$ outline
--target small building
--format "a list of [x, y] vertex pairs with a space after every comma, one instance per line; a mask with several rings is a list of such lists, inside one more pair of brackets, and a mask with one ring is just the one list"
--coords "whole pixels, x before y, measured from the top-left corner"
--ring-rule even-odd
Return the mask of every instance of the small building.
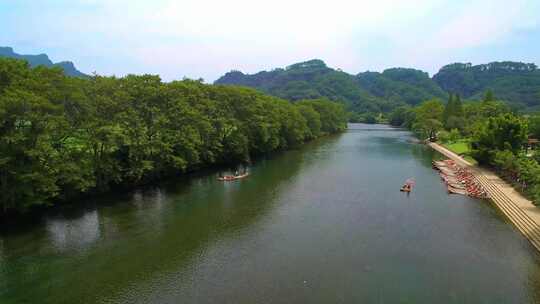
[[535, 150], [538, 147], [539, 141], [538, 139], [529, 137], [527, 141], [527, 149]]

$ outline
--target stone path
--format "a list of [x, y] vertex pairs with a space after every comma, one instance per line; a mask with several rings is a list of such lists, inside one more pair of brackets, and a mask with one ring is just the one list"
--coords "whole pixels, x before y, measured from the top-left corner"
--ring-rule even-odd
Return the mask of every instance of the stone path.
[[428, 143], [432, 148], [447, 157], [453, 160], [460, 165], [469, 169], [486, 191], [493, 202], [498, 208], [516, 227], [531, 243], [536, 249], [540, 251], [540, 209], [532, 204], [532, 202], [524, 197], [511, 186], [489, 170], [473, 165], [455, 153], [436, 143]]

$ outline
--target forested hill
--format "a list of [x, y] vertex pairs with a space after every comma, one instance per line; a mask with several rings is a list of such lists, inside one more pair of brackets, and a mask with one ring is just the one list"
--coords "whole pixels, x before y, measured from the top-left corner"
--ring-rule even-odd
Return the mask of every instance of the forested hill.
[[388, 69], [381, 73], [375, 72], [366, 72], [358, 74], [357, 77], [360, 86], [364, 88], [374, 95], [389, 101], [393, 104], [402, 104], [415, 105], [423, 101], [435, 98], [447, 99], [447, 95], [429, 76], [427, 73], [419, 70], [403, 68]]
[[540, 109], [540, 71], [535, 64], [531, 63], [509, 62], [491, 62], [493, 63], [478, 65], [473, 65], [469, 63], [455, 63], [443, 67], [433, 78], [444, 90], [454, 92], [460, 94], [463, 98], [479, 99], [484, 92], [488, 90], [492, 91], [498, 99], [507, 101], [515, 105], [532, 109]]
[[284, 68], [280, 68], [269, 71], [264, 71], [251, 75], [245, 74], [239, 71], [231, 71], [220, 78], [214, 83], [248, 86], [258, 89], [266, 93], [293, 101], [308, 98], [317, 98], [324, 97], [345, 102], [350, 109], [359, 112], [387, 112], [398, 105], [407, 104], [417, 104], [425, 99], [436, 97], [445, 98], [446, 94], [430, 79], [427, 73], [411, 69], [391, 69], [381, 73], [366, 72], [355, 76], [336, 69], [329, 68], [322, 60], [316, 59], [295, 64]]
[[355, 76], [329, 67], [321, 60], [310, 60], [310, 61], [294, 64], [284, 69], [275, 69], [271, 71], [265, 71], [250, 75], [237, 71], [230, 71], [214, 83], [249, 86], [270, 94], [294, 101], [302, 98], [324, 97], [345, 102], [351, 110], [361, 113], [370, 112], [386, 112], [400, 105], [415, 105], [426, 100], [436, 98], [446, 100], [449, 93], [456, 93], [467, 99], [479, 99], [488, 90], [492, 90], [497, 98], [524, 109], [540, 108], [540, 72], [534, 64], [510, 62], [498, 62], [475, 66], [457, 63], [445, 66], [432, 78], [425, 72], [419, 70], [402, 68], [392, 68], [381, 72], [363, 72]]
[[232, 71], [215, 81], [215, 84], [240, 85], [255, 88], [263, 92], [282, 98], [294, 101], [304, 99], [325, 97], [334, 100], [338, 100], [346, 102], [352, 108], [357, 110], [366, 109], [369, 111], [380, 111], [385, 109], [385, 101], [373, 95], [358, 85], [358, 80], [353, 76], [344, 72], [327, 67], [323, 61], [317, 59], [291, 65], [284, 69], [280, 68], [269, 71], [264, 71], [251, 75], [244, 74], [239, 71]]
[[29, 63], [31, 67], [35, 67], [41, 65], [48, 67], [52, 67], [56, 66], [61, 67], [66, 75], [68, 76], [84, 78], [89, 77], [89, 76], [77, 70], [73, 63], [70, 61], [64, 61], [56, 63], [53, 63], [46, 54], [32, 55], [22, 55], [14, 52], [14, 50], [10, 47], [0, 47], [0, 57], [14, 58], [15, 59], [25, 60]]

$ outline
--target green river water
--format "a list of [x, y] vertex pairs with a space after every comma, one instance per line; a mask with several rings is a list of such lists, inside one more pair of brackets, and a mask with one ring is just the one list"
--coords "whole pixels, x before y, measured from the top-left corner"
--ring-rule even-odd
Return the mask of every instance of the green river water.
[[[540, 256], [528, 242], [489, 202], [448, 194], [430, 163], [436, 154], [427, 147], [409, 142], [412, 138], [410, 133], [383, 126], [352, 125], [346, 133], [311, 143], [298, 150], [281, 153], [257, 162], [250, 168], [251, 176], [245, 180], [224, 183], [216, 180], [216, 172], [163, 183], [159, 186], [98, 199], [78, 207], [47, 214], [31, 225], [4, 229], [0, 234], [0, 303], [378, 303], [540, 303]], [[415, 177], [417, 184], [410, 195], [399, 192], [399, 188], [408, 177]]]

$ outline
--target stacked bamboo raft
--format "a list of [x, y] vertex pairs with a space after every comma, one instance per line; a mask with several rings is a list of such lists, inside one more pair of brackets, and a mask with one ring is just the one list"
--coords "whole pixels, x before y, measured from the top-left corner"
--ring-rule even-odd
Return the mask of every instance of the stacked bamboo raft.
[[488, 197], [487, 193], [469, 170], [460, 166], [453, 160], [448, 159], [446, 160], [433, 162], [433, 167], [439, 171], [441, 178], [447, 186], [449, 194], [450, 193], [465, 195], [477, 198], [486, 198]]

